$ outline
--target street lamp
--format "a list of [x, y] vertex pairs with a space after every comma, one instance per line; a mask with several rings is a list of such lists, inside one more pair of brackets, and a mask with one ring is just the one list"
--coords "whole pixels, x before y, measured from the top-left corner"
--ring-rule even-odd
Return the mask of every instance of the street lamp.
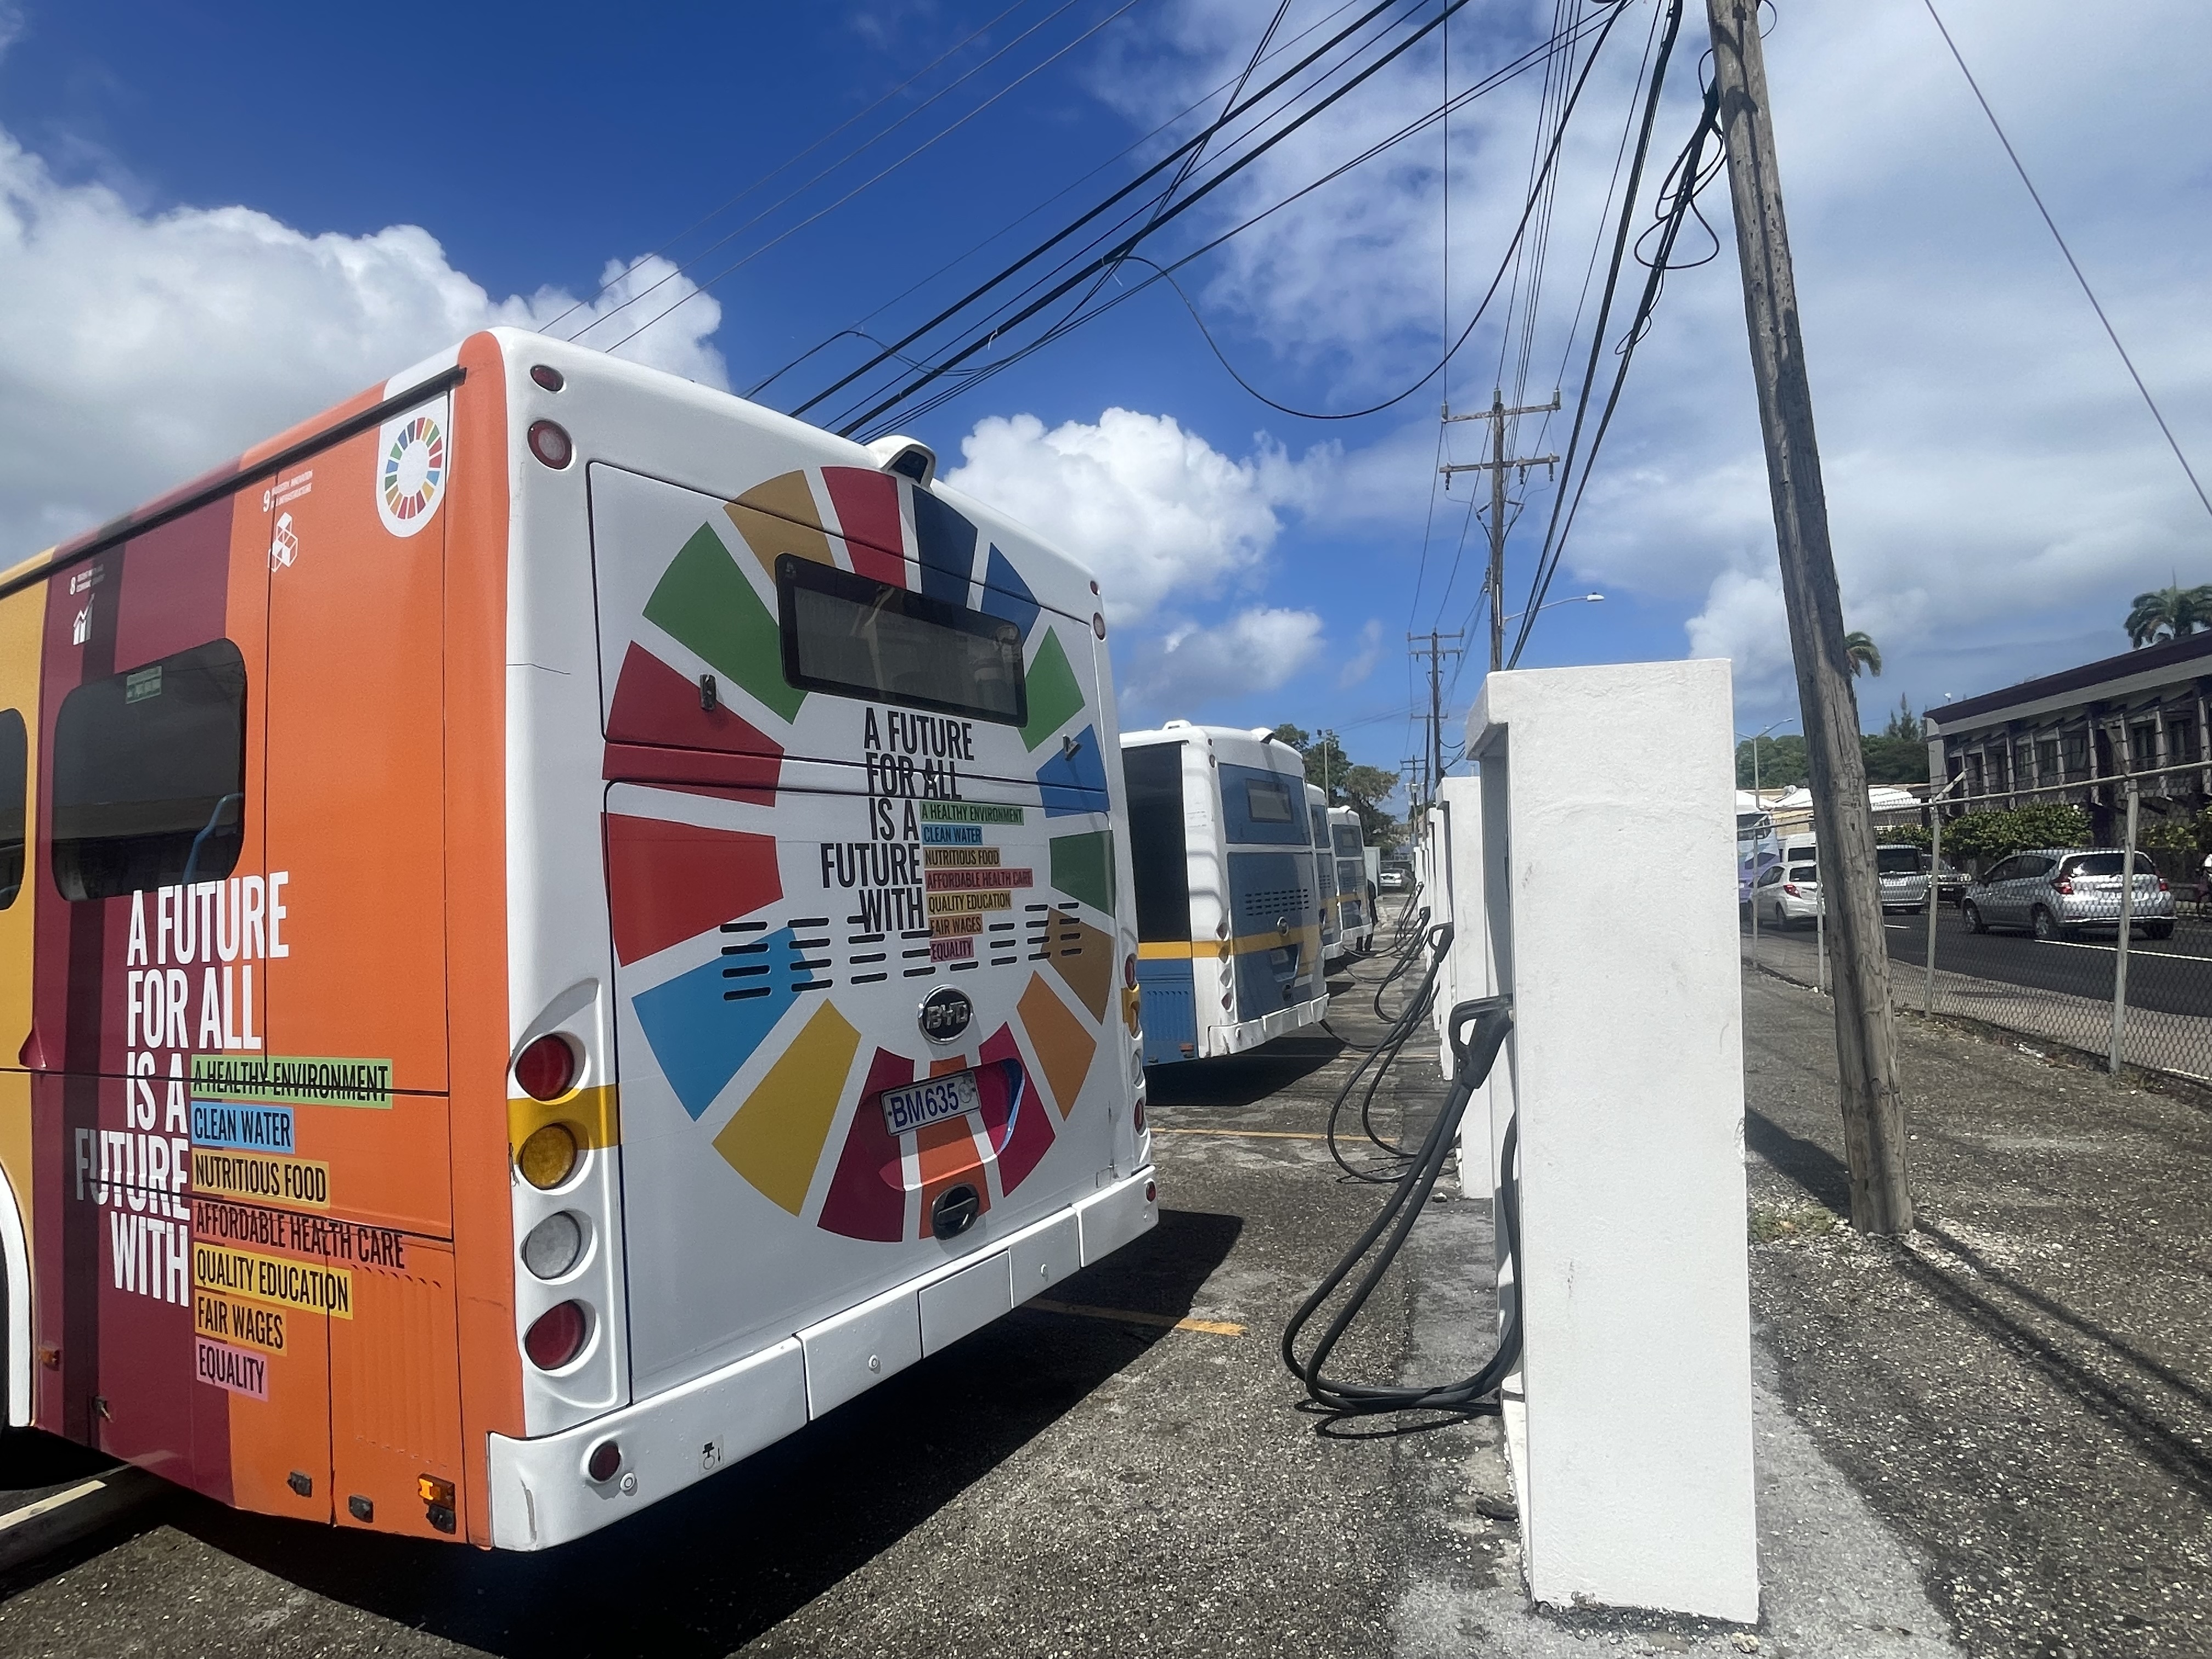
[[[1534, 608], [1537, 612], [1566, 604], [1601, 602], [1607, 597], [1601, 593], [1594, 592], [1582, 595], [1570, 596], [1557, 601], [1550, 601]], [[1504, 623], [1510, 623], [1532, 613], [1526, 612], [1512, 613], [1501, 619]]]

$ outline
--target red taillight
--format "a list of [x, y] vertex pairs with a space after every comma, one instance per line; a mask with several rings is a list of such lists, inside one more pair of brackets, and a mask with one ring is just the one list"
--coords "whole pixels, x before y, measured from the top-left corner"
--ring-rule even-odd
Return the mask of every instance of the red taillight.
[[576, 1054], [565, 1039], [550, 1032], [531, 1042], [518, 1057], [514, 1068], [516, 1082], [525, 1093], [539, 1101], [552, 1101], [568, 1093], [574, 1085], [577, 1072]]
[[570, 1363], [581, 1350], [588, 1334], [588, 1319], [582, 1304], [568, 1300], [548, 1310], [531, 1326], [524, 1339], [525, 1352], [540, 1370], [555, 1370]]
[[532, 380], [542, 388], [552, 392], [561, 392], [565, 383], [564, 377], [558, 369], [548, 365], [535, 365], [530, 371]]
[[2165, 878], [2161, 877], [2158, 879], [2157, 890], [2163, 893], [2170, 890], [2168, 884]]
[[599, 1443], [592, 1448], [588, 1456], [586, 1468], [590, 1479], [596, 1482], [604, 1483], [613, 1479], [620, 1469], [623, 1459], [622, 1452], [617, 1442], [607, 1440]]
[[543, 464], [554, 470], [566, 469], [573, 458], [573, 444], [568, 434], [558, 423], [540, 419], [531, 425], [527, 433], [527, 442], [532, 452]]
[[1784, 893], [1793, 897], [1801, 896], [1798, 886], [1795, 883], [1785, 883], [1782, 884]]
[[1141, 1133], [1146, 1130], [1146, 1102], [1140, 1097], [1135, 1102], [1133, 1110], [1133, 1127], [1137, 1133]]
[[2074, 889], [2070, 880], [2062, 879], [2054, 884], [2054, 890], [2058, 894], [2063, 896], [2072, 896]]
[[1125, 957], [1124, 969], [1124, 987], [1133, 988], [1138, 984], [1138, 956], [1133, 952]]
[[1156, 1182], [1147, 1181], [1145, 1195], [1147, 1204], [1157, 1202], [1158, 1191]]

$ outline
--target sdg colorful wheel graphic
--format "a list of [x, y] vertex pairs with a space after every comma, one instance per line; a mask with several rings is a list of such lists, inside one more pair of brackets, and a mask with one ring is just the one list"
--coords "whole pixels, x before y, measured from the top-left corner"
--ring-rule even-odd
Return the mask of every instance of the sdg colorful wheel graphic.
[[418, 415], [401, 428], [386, 450], [381, 468], [380, 486], [386, 507], [393, 518], [404, 521], [414, 520], [430, 511], [441, 490], [446, 471], [446, 440], [437, 422], [428, 415]]
[[[727, 526], [704, 521], [672, 552], [623, 651], [606, 718], [606, 778], [620, 781], [605, 819], [611, 906], [620, 981], [656, 1061], [703, 1144], [768, 1200], [830, 1232], [884, 1243], [926, 1233], [935, 1196], [961, 1182], [975, 1186], [985, 1206], [1018, 1188], [1052, 1146], [1095, 1059], [1114, 994], [1113, 855], [1108, 830], [1053, 822], [1104, 812], [1108, 785], [1094, 718], [1060, 635], [1013, 564], [968, 520], [931, 494], [872, 469], [828, 467], [775, 477], [724, 507]], [[1015, 809], [918, 802], [916, 810], [977, 819], [931, 833], [980, 848], [1001, 836], [1036, 889], [973, 957], [972, 988], [1024, 976], [1010, 1018], [979, 1023], [950, 1054], [921, 1039], [911, 1007], [937, 982], [900, 967], [900, 944], [929, 933], [853, 909], [851, 891], [785, 892], [777, 844], [866, 836], [867, 797], [815, 792], [777, 799], [779, 780], [811, 696], [784, 680], [773, 594], [775, 561], [787, 555], [815, 560], [1004, 618], [1022, 630], [1029, 722], [987, 735], [1027, 755], [1040, 804]], [[894, 1135], [877, 1101], [882, 1091], [950, 1070], [976, 1072], [980, 1109]], [[685, 798], [710, 798], [718, 828], [671, 817]], [[718, 695], [702, 697], [698, 664], [717, 677]], [[831, 698], [856, 729], [863, 706]], [[748, 1069], [750, 1080], [730, 1112], [732, 1080]]]

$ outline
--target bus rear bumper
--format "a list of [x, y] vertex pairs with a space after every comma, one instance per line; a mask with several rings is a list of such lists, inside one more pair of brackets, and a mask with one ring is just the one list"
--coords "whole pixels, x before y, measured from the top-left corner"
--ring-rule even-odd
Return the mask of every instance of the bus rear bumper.
[[[1148, 1165], [996, 1242], [995, 1246], [921, 1276], [720, 1369], [569, 1430], [532, 1440], [488, 1436], [493, 1547], [524, 1552], [547, 1549], [594, 1532], [774, 1443], [890, 1375], [1051, 1288], [1069, 1271], [1095, 1262], [1150, 1230], [1158, 1215], [1153, 1170]], [[593, 1481], [587, 1468], [593, 1449], [611, 1440], [621, 1449], [620, 1470], [606, 1481]]]

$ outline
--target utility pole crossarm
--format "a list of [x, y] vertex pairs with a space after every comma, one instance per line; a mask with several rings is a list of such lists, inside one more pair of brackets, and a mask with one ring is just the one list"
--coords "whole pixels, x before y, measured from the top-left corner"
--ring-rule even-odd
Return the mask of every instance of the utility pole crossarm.
[[1506, 532], [1506, 473], [1516, 468], [1525, 476], [1528, 467], [1557, 465], [1557, 455], [1514, 458], [1506, 455], [1507, 420], [1520, 415], [1553, 412], [1561, 406], [1558, 392], [1547, 405], [1508, 408], [1502, 404], [1502, 392], [1495, 391], [1491, 409], [1458, 416], [1444, 412], [1444, 422], [1484, 419], [1492, 422], [1492, 456], [1488, 461], [1444, 465], [1438, 469], [1448, 483], [1456, 472], [1492, 472], [1489, 531], [1490, 550], [1485, 586], [1490, 610], [1490, 670], [1496, 672], [1503, 666], [1504, 549]]
[[1510, 459], [1500, 462], [1496, 460], [1449, 464], [1439, 467], [1438, 471], [1447, 476], [1465, 472], [1476, 472], [1496, 470], [1510, 471], [1517, 468], [1523, 470], [1538, 465], [1555, 466], [1560, 459], [1555, 453], [1540, 456]]
[[1561, 408], [1560, 396], [1556, 392], [1553, 398], [1546, 404], [1503, 408], [1497, 406], [1468, 414], [1454, 415], [1446, 412], [1443, 418], [1447, 423], [1497, 418], [1500, 416], [1510, 417], [1522, 415], [1556, 412]]

